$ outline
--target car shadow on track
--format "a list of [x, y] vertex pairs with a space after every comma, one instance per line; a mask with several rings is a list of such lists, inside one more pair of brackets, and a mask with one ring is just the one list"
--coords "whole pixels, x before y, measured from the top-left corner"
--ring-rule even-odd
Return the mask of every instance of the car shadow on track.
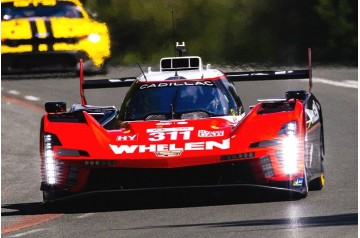
[[213, 206], [239, 204], [258, 203], [264, 203], [286, 201], [299, 200], [298, 196], [286, 191], [266, 191], [235, 189], [199, 190], [193, 190], [191, 190], [150, 191], [120, 192], [102, 193], [76, 197], [71, 199], [66, 199], [58, 202], [45, 205], [40, 203], [3, 204], [2, 209], [10, 209], [13, 211], [2, 211], [2, 216], [31, 215], [54, 213], [68, 214], [77, 213], [91, 213], [113, 211], [140, 210], [189, 207]]

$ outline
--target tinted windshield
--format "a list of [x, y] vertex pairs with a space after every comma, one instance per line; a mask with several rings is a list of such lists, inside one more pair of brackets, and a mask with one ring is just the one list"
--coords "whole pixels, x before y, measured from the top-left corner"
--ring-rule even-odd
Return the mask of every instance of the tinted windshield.
[[123, 120], [148, 120], [155, 119], [162, 120], [174, 118], [176, 119], [197, 118], [228, 115], [231, 108], [235, 107], [235, 103], [229, 94], [218, 85], [220, 81], [199, 81], [195, 82], [193, 81], [190, 83], [166, 83], [140, 84], [126, 97], [121, 112]]
[[57, 2], [57, 4], [52, 6], [42, 5], [40, 4], [36, 6], [30, 5], [23, 7], [16, 7], [11, 3], [3, 3], [1, 6], [1, 14], [2, 20], [8, 20], [20, 18], [41, 17], [58, 17], [77, 18], [81, 18], [82, 16], [81, 12], [78, 6], [73, 3], [69, 2]]

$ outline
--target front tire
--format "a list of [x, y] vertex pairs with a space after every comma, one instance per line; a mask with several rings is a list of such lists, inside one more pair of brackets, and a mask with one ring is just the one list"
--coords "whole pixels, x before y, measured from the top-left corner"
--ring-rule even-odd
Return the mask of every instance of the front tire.
[[318, 191], [320, 190], [324, 187], [325, 183], [324, 166], [323, 167], [324, 155], [324, 147], [323, 134], [323, 130], [321, 130], [322, 132], [320, 136], [320, 140], [319, 144], [320, 144], [318, 153], [320, 166], [320, 175], [311, 181], [310, 181], [309, 185], [309, 189], [312, 191]]
[[304, 178], [303, 183], [301, 189], [301, 196], [302, 198], [306, 198], [308, 194], [309, 190], [309, 185], [306, 169], [306, 167], [304, 167]]
[[55, 192], [53, 191], [43, 191], [43, 204], [42, 204], [46, 211], [51, 212], [57, 212], [61, 209], [59, 205], [55, 202], [54, 201], [56, 198]]
[[56, 199], [55, 192], [53, 191], [43, 191], [43, 202], [45, 203], [52, 202]]
[[323, 188], [325, 184], [325, 180], [324, 169], [322, 162], [321, 163], [321, 169], [320, 176], [316, 178], [309, 183], [309, 189], [313, 191], [318, 191], [323, 189], [321, 188]]

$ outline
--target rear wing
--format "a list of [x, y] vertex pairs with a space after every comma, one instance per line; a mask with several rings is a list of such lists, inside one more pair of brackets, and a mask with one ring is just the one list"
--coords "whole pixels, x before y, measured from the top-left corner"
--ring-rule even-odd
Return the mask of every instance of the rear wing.
[[227, 78], [234, 82], [239, 81], [252, 81], [273, 80], [296, 79], [302, 79], [309, 78], [309, 92], [311, 92], [312, 88], [312, 71], [311, 54], [311, 50], [309, 47], [308, 52], [308, 69], [304, 70], [296, 70], [274, 71], [261, 71], [239, 72], [224, 72], [225, 75], [227, 75]]
[[226, 74], [229, 79], [233, 81], [254, 81], [269, 80], [273, 80], [294, 79], [300, 79], [309, 78], [309, 70], [288, 70], [286, 71], [261, 71], [239, 72], [227, 72], [223, 73]]
[[[311, 50], [309, 47], [308, 52], [308, 70], [298, 70], [276, 71], [262, 71], [240, 72], [223, 72], [231, 81], [248, 81], [271, 80], [298, 79], [309, 78], [309, 93], [312, 89], [312, 75], [311, 54]], [[85, 89], [111, 88], [122, 87], [127, 87], [132, 85], [137, 79], [137, 77], [129, 77], [108, 79], [84, 80], [83, 65], [82, 59], [80, 59], [80, 93], [82, 105], [86, 105], [87, 104], [84, 92]], [[162, 65], [163, 71], [172, 70], [173, 68], [173, 62], [170, 62], [165, 58], [164, 64]], [[198, 57], [192, 57], [191, 60], [186, 61], [186, 63], [195, 67], [196, 63], [202, 60]], [[168, 64], [172, 67], [167, 68]]]
[[81, 101], [83, 106], [87, 104], [87, 103], [84, 92], [85, 89], [92, 89], [107, 88], [126, 87], [131, 86], [133, 82], [135, 82], [137, 78], [135, 77], [114, 78], [110, 79], [106, 79], [86, 80], [85, 82], [84, 78], [83, 67], [83, 62], [81, 58], [80, 61], [80, 91]]

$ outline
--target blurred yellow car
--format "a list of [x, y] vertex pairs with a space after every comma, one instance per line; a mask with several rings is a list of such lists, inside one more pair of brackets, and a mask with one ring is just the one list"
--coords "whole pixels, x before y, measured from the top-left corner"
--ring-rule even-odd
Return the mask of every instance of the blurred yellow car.
[[91, 18], [84, 8], [80, 1], [76, 0], [1, 0], [1, 66], [2, 74], [22, 72], [46, 71], [50, 72], [59, 71], [79, 71], [79, 60], [83, 59], [85, 72], [93, 73], [106, 71], [106, 63], [110, 56], [110, 40], [109, 31], [107, 25]]

